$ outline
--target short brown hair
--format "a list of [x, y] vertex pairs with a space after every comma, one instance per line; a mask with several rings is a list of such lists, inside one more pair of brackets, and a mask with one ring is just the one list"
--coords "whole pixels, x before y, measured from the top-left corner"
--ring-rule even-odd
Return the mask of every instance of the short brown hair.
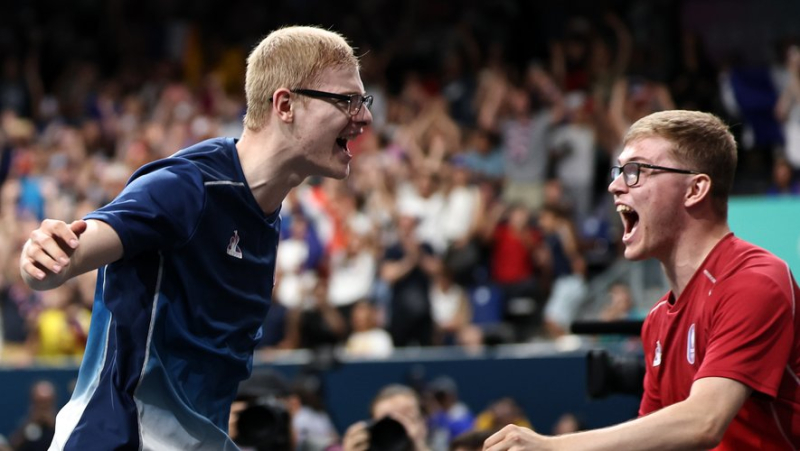
[[678, 162], [687, 165], [686, 169], [697, 171], [708, 175], [711, 180], [711, 195], [714, 208], [723, 218], [727, 218], [727, 203], [732, 188], [737, 162], [737, 148], [735, 140], [727, 125], [715, 115], [699, 111], [669, 110], [651, 114], [635, 122], [624, 137], [623, 146], [650, 137], [660, 137], [672, 142], [671, 153]]
[[419, 415], [423, 414], [421, 401], [417, 392], [410, 387], [400, 384], [392, 384], [385, 386], [376, 394], [371, 403], [370, 408], [370, 414], [374, 414], [375, 406], [382, 401], [399, 396], [405, 396], [411, 398], [416, 402], [419, 409]]
[[292, 89], [317, 87], [321, 82], [320, 78], [324, 70], [331, 68], [359, 68], [359, 62], [352, 48], [341, 34], [313, 26], [290, 26], [278, 29], [272, 32], [255, 47], [248, 57], [245, 81], [245, 91], [247, 103], [247, 110], [244, 120], [245, 128], [257, 131], [261, 129], [268, 117], [270, 109], [270, 100], [274, 92], [281, 87]]

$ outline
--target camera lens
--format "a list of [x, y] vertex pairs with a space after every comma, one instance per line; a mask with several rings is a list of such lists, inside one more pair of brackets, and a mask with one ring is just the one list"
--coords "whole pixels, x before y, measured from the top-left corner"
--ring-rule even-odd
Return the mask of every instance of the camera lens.
[[402, 424], [390, 417], [385, 417], [369, 423], [368, 428], [370, 435], [370, 442], [369, 451], [412, 451], [413, 445]]

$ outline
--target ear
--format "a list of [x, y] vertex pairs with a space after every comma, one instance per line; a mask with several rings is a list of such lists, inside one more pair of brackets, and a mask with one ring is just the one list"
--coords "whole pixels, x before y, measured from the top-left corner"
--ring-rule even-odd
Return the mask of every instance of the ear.
[[288, 123], [293, 121], [293, 109], [292, 107], [293, 99], [291, 95], [291, 91], [285, 88], [280, 88], [273, 93], [272, 100], [273, 109], [281, 120]]
[[687, 188], [685, 200], [685, 207], [691, 207], [699, 204], [711, 196], [711, 187], [712, 181], [707, 174], [698, 174], [693, 176], [691, 181]]

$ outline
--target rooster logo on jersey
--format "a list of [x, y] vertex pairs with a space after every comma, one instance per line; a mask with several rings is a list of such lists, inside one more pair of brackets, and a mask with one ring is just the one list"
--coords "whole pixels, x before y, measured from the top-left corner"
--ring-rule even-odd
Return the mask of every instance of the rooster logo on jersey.
[[243, 258], [242, 252], [238, 244], [241, 238], [238, 235], [238, 230], [234, 230], [234, 235], [230, 239], [229, 243], [227, 247], [227, 254], [236, 258], [241, 259]]
[[662, 346], [659, 340], [656, 341], [656, 346], [655, 353], [652, 365], [654, 367], [659, 366], [661, 362], [662, 352]]

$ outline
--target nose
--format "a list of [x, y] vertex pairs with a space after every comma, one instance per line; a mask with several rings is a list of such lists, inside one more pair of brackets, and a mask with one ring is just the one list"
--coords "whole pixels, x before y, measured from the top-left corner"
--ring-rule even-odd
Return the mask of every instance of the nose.
[[617, 194], [624, 191], [628, 188], [624, 181], [624, 174], [620, 174], [614, 179], [609, 183], [608, 190], [611, 194]]
[[365, 104], [354, 117], [353, 115], [353, 120], [360, 126], [362, 127], [370, 125], [373, 121], [373, 117], [371, 112], [369, 108], [368, 109]]

